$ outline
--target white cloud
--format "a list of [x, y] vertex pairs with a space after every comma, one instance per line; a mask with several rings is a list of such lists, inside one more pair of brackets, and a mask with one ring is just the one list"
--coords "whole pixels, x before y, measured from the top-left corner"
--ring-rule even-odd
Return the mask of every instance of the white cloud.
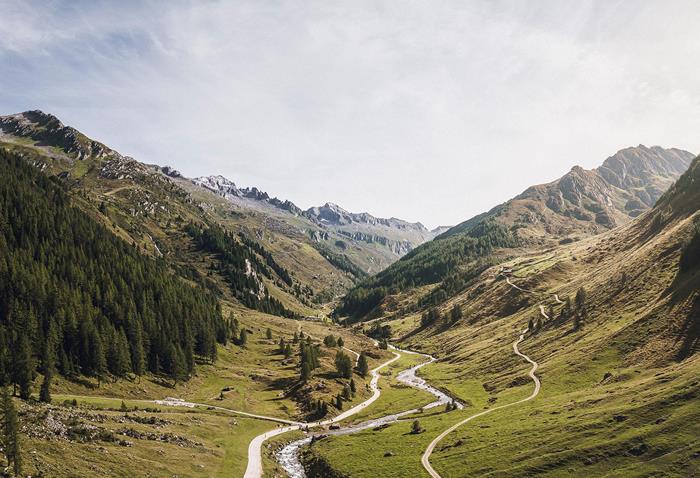
[[420, 220], [430, 225], [459, 222], [519, 192], [528, 185], [553, 179], [577, 163], [591, 168], [620, 148], [641, 143], [683, 147], [700, 152], [698, 132], [700, 91], [700, 44], [693, 39], [700, 12], [693, 2], [502, 2], [154, 2], [129, 6], [101, 3], [0, 4], [0, 24], [1, 112], [40, 107], [59, 115], [64, 121], [143, 161], [173, 165], [190, 175], [221, 173], [244, 185], [256, 185], [305, 207], [332, 200], [350, 209]]

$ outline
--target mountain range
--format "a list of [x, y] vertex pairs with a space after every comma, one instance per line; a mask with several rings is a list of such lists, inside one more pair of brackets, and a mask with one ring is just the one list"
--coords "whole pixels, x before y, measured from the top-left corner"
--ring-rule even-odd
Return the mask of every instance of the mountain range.
[[[0, 117], [0, 252], [0, 384], [18, 390], [22, 439], [32, 451], [31, 474], [57, 476], [118, 476], [147, 472], [154, 476], [240, 476], [259, 450], [260, 476], [278, 476], [289, 470], [280, 456], [287, 445], [306, 437], [296, 456], [309, 478], [387, 476], [471, 476], [696, 476], [698, 471], [700, 340], [700, 158], [682, 149], [638, 146], [620, 150], [591, 171], [575, 166], [558, 180], [530, 187], [515, 197], [453, 227], [429, 230], [420, 223], [349, 212], [331, 202], [304, 210], [255, 187], [243, 187], [222, 176], [185, 177], [172, 167], [144, 163], [125, 156], [38, 110]], [[435, 408], [428, 385], [448, 398]]]

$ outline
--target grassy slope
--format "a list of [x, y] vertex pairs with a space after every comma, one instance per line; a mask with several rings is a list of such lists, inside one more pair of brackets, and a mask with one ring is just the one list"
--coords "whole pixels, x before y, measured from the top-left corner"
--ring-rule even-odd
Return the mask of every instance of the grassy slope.
[[[537, 336], [528, 337], [520, 349], [541, 363], [542, 392], [534, 401], [480, 418], [457, 430], [438, 445], [430, 461], [445, 477], [472, 476], [629, 476], [694, 476], [700, 467], [700, 407], [698, 403], [700, 356], [692, 354], [693, 338], [683, 334], [697, 309], [693, 309], [700, 286], [700, 274], [677, 276], [680, 245], [688, 236], [695, 218], [689, 216], [667, 224], [660, 235], [649, 235], [650, 214], [640, 220], [601, 236], [511, 261], [516, 269], [514, 282], [537, 293], [529, 294], [515, 290], [497, 277], [497, 267], [486, 272], [478, 282], [442, 306], [446, 312], [455, 302], [463, 307], [467, 316], [455, 325], [442, 324], [405, 336], [405, 345], [420, 345], [440, 356], [442, 363], [424, 369], [425, 377], [474, 405], [465, 410], [420, 421], [427, 430], [424, 435], [405, 435], [408, 425], [323, 440], [314, 445], [314, 452], [329, 461], [336, 470], [353, 477], [373, 476], [373, 470], [381, 469], [384, 476], [427, 476], [420, 466], [422, 447], [448, 425], [485, 407], [512, 402], [529, 394], [533, 386], [524, 376], [528, 367], [512, 353], [511, 345], [530, 318], [538, 317], [538, 303], [561, 309], [551, 295], [572, 296], [581, 285], [588, 289], [589, 316], [581, 331], [572, 332], [572, 322], [550, 321]], [[411, 317], [391, 321], [392, 329], [404, 332], [416, 319]], [[396, 456], [384, 457], [385, 451], [392, 451]]]
[[[89, 443], [23, 436], [22, 441], [25, 458], [24, 472], [34, 475], [40, 469], [46, 476], [59, 477], [72, 477], [137, 476], [160, 477], [182, 476], [193, 477], [211, 477], [242, 476], [247, 463], [247, 445], [252, 438], [270, 428], [270, 424], [259, 420], [231, 416], [221, 412], [160, 407], [160, 413], [141, 411], [128, 413], [143, 417], [155, 417], [168, 423], [164, 426], [155, 426], [124, 421], [124, 412], [114, 411], [120, 407], [120, 401], [97, 400], [81, 397], [78, 401], [81, 414], [80, 423], [112, 430], [130, 428], [142, 433], [173, 434], [195, 443], [191, 447], [157, 440], [139, 439], [116, 435], [121, 438], [134, 444], [128, 447], [105, 441], [93, 441]], [[149, 405], [134, 401], [126, 401], [128, 407]], [[20, 405], [23, 416], [27, 414], [26, 405]]]

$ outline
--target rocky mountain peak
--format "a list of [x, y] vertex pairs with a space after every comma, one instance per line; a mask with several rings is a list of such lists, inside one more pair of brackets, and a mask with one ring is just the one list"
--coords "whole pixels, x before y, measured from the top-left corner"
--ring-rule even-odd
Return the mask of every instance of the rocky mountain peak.
[[39, 110], [34, 110], [0, 117], [0, 131], [5, 134], [31, 139], [38, 142], [40, 146], [55, 146], [59, 147], [69, 154], [74, 155], [77, 159], [100, 158], [110, 155], [118, 154], [103, 144], [90, 139], [74, 128], [65, 126], [57, 117]]

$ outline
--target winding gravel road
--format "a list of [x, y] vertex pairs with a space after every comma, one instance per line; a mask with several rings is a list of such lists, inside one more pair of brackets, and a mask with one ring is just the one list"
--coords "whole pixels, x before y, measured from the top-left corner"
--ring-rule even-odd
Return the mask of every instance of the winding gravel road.
[[[263, 473], [261, 448], [264, 442], [270, 438], [291, 431], [301, 429], [301, 427], [308, 428], [330, 425], [334, 423], [345, 419], [365, 409], [380, 397], [381, 391], [378, 386], [378, 381], [380, 377], [379, 371], [400, 358], [400, 354], [394, 352], [393, 358], [383, 363], [371, 371], [372, 378], [370, 383], [370, 387], [373, 392], [372, 396], [363, 402], [331, 419], [320, 421], [288, 426], [268, 431], [254, 438], [249, 445], [248, 452], [248, 463], [244, 478], [261, 478]], [[348, 350], [359, 357], [357, 353], [349, 349]]]
[[[473, 415], [453, 425], [444, 431], [429, 444], [421, 458], [421, 462], [423, 466], [432, 478], [443, 478], [431, 465], [429, 459], [437, 444], [442, 440], [450, 433], [459, 427], [474, 419], [502, 409], [508, 408], [534, 399], [540, 393], [541, 383], [535, 373], [538, 367], [538, 363], [519, 351], [518, 346], [523, 340], [529, 328], [525, 328], [521, 333], [519, 337], [513, 344], [513, 349], [514, 353], [533, 365], [528, 375], [533, 381], [535, 386], [531, 395], [518, 401], [488, 409]], [[520, 287], [511, 282], [510, 278], [506, 276], [506, 282], [512, 287], [523, 292], [534, 293], [534, 292]], [[540, 314], [547, 319], [549, 318], [545, 311], [544, 305], [539, 305]], [[560, 303], [560, 299], [555, 295], [555, 300]]]
[[430, 463], [429, 459], [436, 445], [450, 433], [459, 427], [474, 419], [491, 413], [496, 411], [514, 406], [528, 401], [533, 399], [539, 394], [541, 385], [539, 380], [535, 374], [538, 367], [538, 363], [519, 351], [518, 346], [524, 339], [525, 335], [528, 331], [527, 327], [513, 344], [513, 350], [515, 354], [523, 358], [533, 366], [527, 375], [534, 381], [535, 387], [531, 395], [521, 400], [489, 409], [473, 415], [450, 427], [443, 432], [430, 443], [424, 453], [421, 459], [421, 463], [432, 478], [442, 478], [440, 474], [434, 469]]

